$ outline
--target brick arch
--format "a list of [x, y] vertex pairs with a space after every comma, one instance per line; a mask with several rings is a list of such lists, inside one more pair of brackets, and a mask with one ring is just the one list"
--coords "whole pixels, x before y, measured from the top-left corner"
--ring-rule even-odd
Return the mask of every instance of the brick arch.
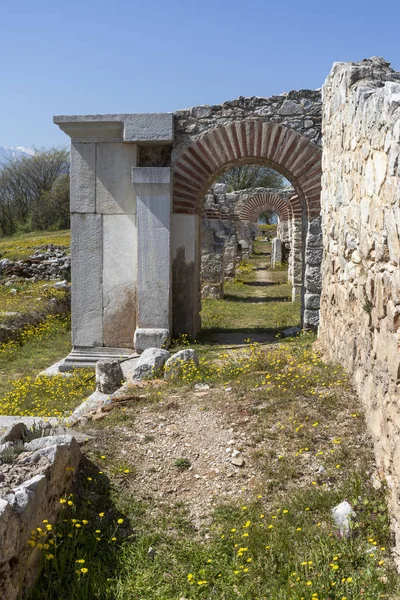
[[265, 211], [268, 211], [277, 213], [281, 221], [289, 221], [291, 211], [289, 203], [277, 194], [271, 193], [261, 193], [247, 200], [240, 210], [238, 215], [241, 220], [257, 221], [260, 214]]
[[255, 120], [244, 120], [215, 128], [202, 136], [180, 155], [174, 167], [173, 182], [173, 212], [185, 214], [201, 214], [201, 201], [207, 190], [218, 175], [231, 166], [252, 162], [266, 165], [276, 170], [289, 179], [294, 187], [302, 208], [310, 218], [320, 215], [321, 165], [321, 150], [304, 136], [292, 129], [277, 124]]

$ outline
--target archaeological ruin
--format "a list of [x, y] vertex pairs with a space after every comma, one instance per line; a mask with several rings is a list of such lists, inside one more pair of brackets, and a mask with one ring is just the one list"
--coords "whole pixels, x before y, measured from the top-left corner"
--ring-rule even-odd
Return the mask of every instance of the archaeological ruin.
[[71, 138], [71, 197], [73, 285], [73, 352], [69, 361], [78, 362], [104, 356], [130, 354], [133, 346], [139, 352], [149, 347], [164, 345], [171, 335], [186, 333], [194, 336], [200, 331], [201, 221], [203, 216], [209, 216], [207, 193], [218, 176], [230, 166], [247, 163], [264, 164], [283, 174], [293, 186], [283, 220], [289, 221], [296, 267], [291, 269], [295, 297], [301, 297], [304, 328], [317, 326], [321, 281], [322, 241], [320, 217], [321, 156], [321, 92], [304, 90], [270, 98], [243, 98], [217, 106], [202, 106], [170, 114], [100, 115], [55, 117], [55, 121]]
[[[164, 114], [118, 114], [55, 117], [54, 121], [71, 139], [72, 286], [73, 350], [66, 365], [90, 363], [100, 357], [123, 356], [168, 343], [169, 338], [183, 332], [195, 336], [200, 329], [201, 295], [222, 296], [224, 278], [233, 275], [238, 257], [250, 250], [257, 218], [264, 209], [275, 212], [279, 216], [278, 236], [274, 243], [275, 262], [282, 260], [282, 249], [287, 252], [293, 299], [300, 299], [302, 327], [318, 329], [320, 347], [327, 357], [344, 365], [351, 374], [365, 406], [379, 465], [389, 482], [396, 540], [400, 546], [400, 513], [398, 497], [400, 490], [400, 415], [398, 406], [400, 379], [400, 230], [400, 76], [380, 57], [353, 63], [335, 63], [322, 89], [293, 91], [269, 98], [242, 98], [214, 106], [201, 106]], [[229, 193], [224, 185], [215, 181], [230, 167], [248, 163], [265, 165], [281, 173], [293, 187], [283, 190], [258, 189]]]

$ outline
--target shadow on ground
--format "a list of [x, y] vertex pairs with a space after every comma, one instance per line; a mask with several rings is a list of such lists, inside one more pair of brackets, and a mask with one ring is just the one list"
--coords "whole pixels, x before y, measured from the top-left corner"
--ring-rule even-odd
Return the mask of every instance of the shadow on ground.
[[242, 296], [230, 294], [224, 294], [224, 300], [232, 302], [256, 303], [286, 302], [291, 301], [291, 297], [288, 296], [284, 297], [270, 297], [248, 296]]
[[218, 344], [224, 345], [235, 344], [240, 345], [249, 343], [249, 338], [251, 342], [264, 343], [271, 343], [277, 340], [277, 337], [282, 333], [282, 327], [271, 329], [254, 328], [232, 329], [217, 328], [213, 329], [204, 329], [198, 338], [201, 343], [213, 345]]
[[243, 285], [245, 285], [253, 287], [269, 287], [278, 285], [282, 285], [281, 284], [280, 282], [274, 282], [254, 281], [245, 281], [244, 280]]
[[119, 566], [119, 553], [122, 541], [133, 535], [128, 518], [116, 508], [114, 501], [116, 491], [115, 486], [98, 466], [83, 455], [71, 495], [63, 505], [58, 519], [49, 535], [49, 540], [57, 538], [57, 548], [51, 561], [46, 554], [43, 558], [42, 571], [34, 588], [29, 596], [29, 600], [68, 600], [85, 598], [92, 600], [102, 600], [106, 598], [110, 582], [118, 576]]

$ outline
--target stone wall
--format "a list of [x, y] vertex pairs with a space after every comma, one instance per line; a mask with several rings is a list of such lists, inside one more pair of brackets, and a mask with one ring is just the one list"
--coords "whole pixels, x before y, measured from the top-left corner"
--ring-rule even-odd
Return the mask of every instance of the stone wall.
[[23, 260], [13, 261], [6, 258], [0, 259], [0, 278], [10, 278], [14, 277], [26, 278], [30, 278], [34, 280], [48, 280], [56, 278], [70, 280], [71, 270], [71, 261], [67, 247], [51, 245], [37, 248], [29, 258]]
[[391, 491], [390, 503], [397, 546], [400, 550], [400, 420], [399, 403], [400, 381], [400, 237], [400, 74], [393, 71], [383, 59], [373, 58], [359, 63], [335, 64], [324, 85], [323, 138], [322, 225], [324, 239], [323, 277], [320, 331], [320, 341], [328, 357], [343, 364], [352, 377], [367, 412], [367, 420], [374, 439], [377, 462], [381, 472], [386, 475]]
[[[0, 457], [0, 597], [5, 600], [16, 600], [22, 596], [26, 596], [38, 576], [43, 553], [38, 547], [31, 547], [28, 543], [32, 531], [39, 527], [44, 529], [43, 520], [47, 520], [52, 525], [56, 520], [61, 507], [60, 498], [69, 491], [82, 455], [76, 439], [69, 435], [40, 437], [24, 445], [24, 452], [11, 464], [1, 464], [2, 452]], [[9, 436], [3, 436], [3, 440], [8, 439], [1, 447], [2, 451], [9, 451], [13, 443], [21, 442], [12, 435], [13, 430], [19, 434], [18, 425], [14, 425]]]
[[[261, 211], [272, 210], [280, 216], [277, 230], [279, 241], [279, 254], [272, 259], [273, 266], [283, 261], [288, 263], [288, 280], [292, 285], [292, 300], [301, 300], [304, 278], [307, 277], [307, 292], [304, 297], [304, 321], [306, 326], [315, 328], [318, 324], [321, 279], [319, 266], [322, 259], [322, 236], [320, 232], [320, 219], [313, 219], [309, 225], [306, 248], [303, 247], [304, 225], [303, 219], [294, 218], [290, 202], [295, 193], [293, 188], [281, 189], [258, 188], [235, 191], [228, 193], [226, 184], [215, 183], [204, 199], [204, 216], [202, 220], [202, 238], [201, 253], [202, 289], [206, 288], [205, 295], [222, 296], [222, 285], [216, 290], [216, 274], [218, 267], [225, 270], [221, 274], [221, 283], [224, 278], [234, 276], [236, 264], [242, 259], [246, 259], [252, 251], [253, 242], [258, 232], [256, 219]], [[224, 241], [224, 261], [218, 260], [215, 244]], [[304, 274], [304, 251], [306, 269]], [[252, 219], [247, 221], [246, 216]]]
[[203, 135], [216, 127], [248, 119], [256, 119], [267, 122], [276, 123], [297, 131], [317, 145], [321, 145], [321, 90], [294, 90], [289, 92], [267, 98], [257, 97], [243, 97], [217, 105], [204, 105], [181, 110], [174, 112], [175, 130], [175, 141], [172, 153], [172, 165], [176, 161], [177, 157], [196, 140], [200, 139]]
[[201, 238], [202, 242], [201, 249], [201, 286], [202, 298], [210, 297], [213, 298], [223, 298], [223, 288], [225, 272], [225, 236], [226, 232], [221, 221], [217, 220], [210, 221], [205, 218], [202, 221], [202, 229]]

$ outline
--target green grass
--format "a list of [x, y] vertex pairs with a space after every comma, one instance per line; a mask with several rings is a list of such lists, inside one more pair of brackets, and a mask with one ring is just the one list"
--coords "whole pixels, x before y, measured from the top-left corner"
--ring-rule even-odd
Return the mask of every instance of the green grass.
[[0, 257], [15, 261], [27, 258], [35, 251], [35, 247], [47, 245], [51, 244], [59, 246], [70, 246], [70, 230], [63, 230], [54, 232], [35, 232], [20, 234], [16, 234], [13, 236], [4, 237], [0, 238]]
[[[48, 283], [44, 281], [33, 282], [31, 281], [19, 281], [10, 286], [0, 286], [0, 305], [1, 309], [0, 316], [0, 323], [4, 323], [11, 324], [21, 322], [21, 317], [28, 321], [30, 315], [32, 320], [40, 314], [49, 312], [49, 301], [54, 298], [61, 302], [69, 302], [69, 293], [64, 290], [58, 290], [53, 288], [53, 283]], [[10, 315], [6, 313], [20, 313], [17, 315]], [[16, 293], [11, 292], [12, 288], [16, 290]]]
[[32, 339], [26, 344], [19, 347], [12, 355], [6, 354], [2, 354], [0, 345], [0, 397], [12, 389], [11, 381], [18, 378], [34, 375], [66, 356], [71, 350], [71, 334], [69, 330], [62, 325], [58, 330], [54, 332], [51, 336], [41, 340]]
[[[113, 412], [110, 418], [92, 426], [97, 436], [86, 448], [87, 458], [79, 475], [72, 508], [67, 508], [55, 530], [61, 534], [52, 558], [44, 558], [50, 550], [43, 548], [44, 569], [31, 600], [129, 600], [230, 599], [259, 600], [364, 600], [393, 599], [398, 591], [398, 581], [389, 550], [393, 543], [386, 504], [386, 489], [384, 481], [378, 491], [372, 486], [371, 475], [375, 469], [371, 443], [365, 433], [365, 424], [360, 405], [341, 368], [325, 364], [312, 348], [313, 336], [308, 336], [264, 348], [253, 344], [244, 350], [230, 352], [220, 348], [220, 354], [182, 373], [182, 379], [158, 387], [148, 383], [147, 400], [135, 401]], [[158, 389], [165, 404], [179, 396], [182, 401], [193, 403], [193, 384], [206, 376], [216, 393], [207, 400], [209, 409], [226, 410], [227, 405], [238, 414], [256, 414], [256, 421], [246, 426], [246, 438], [259, 446], [254, 452], [263, 469], [263, 483], [246, 505], [238, 498], [217, 507], [207, 524], [196, 529], [184, 504], [165, 500], [158, 504], [152, 497], [140, 501], [129, 491], [135, 469], [125, 469], [127, 458], [118, 439], [118, 433], [134, 427], [139, 408], [145, 403], [150, 411], [157, 411]], [[349, 539], [340, 537], [332, 520], [331, 509], [346, 498], [353, 506], [358, 516]], [[228, 398], [222, 391], [227, 384], [233, 389]], [[147, 555], [150, 547], [156, 550], [154, 558]], [[324, 473], [318, 473], [318, 465], [324, 466]]]
[[263, 242], [255, 242], [255, 253], [246, 261], [240, 265], [234, 282], [225, 282], [224, 291], [224, 299], [203, 299], [201, 313], [203, 333], [227, 331], [257, 332], [277, 332], [284, 328], [300, 325], [300, 302], [291, 302], [291, 284], [287, 283], [287, 269], [271, 270], [269, 266], [269, 256], [262, 253], [269, 252], [270, 244]]
[[48, 316], [49, 317], [37, 326], [31, 326], [23, 331], [19, 339], [0, 345], [0, 415], [31, 415], [44, 417], [53, 416], [66, 416], [85, 398], [94, 391], [93, 369], [76, 370], [71, 377], [65, 378], [61, 376], [53, 377], [37, 377], [37, 373], [63, 358], [71, 351], [71, 337], [68, 317]]

